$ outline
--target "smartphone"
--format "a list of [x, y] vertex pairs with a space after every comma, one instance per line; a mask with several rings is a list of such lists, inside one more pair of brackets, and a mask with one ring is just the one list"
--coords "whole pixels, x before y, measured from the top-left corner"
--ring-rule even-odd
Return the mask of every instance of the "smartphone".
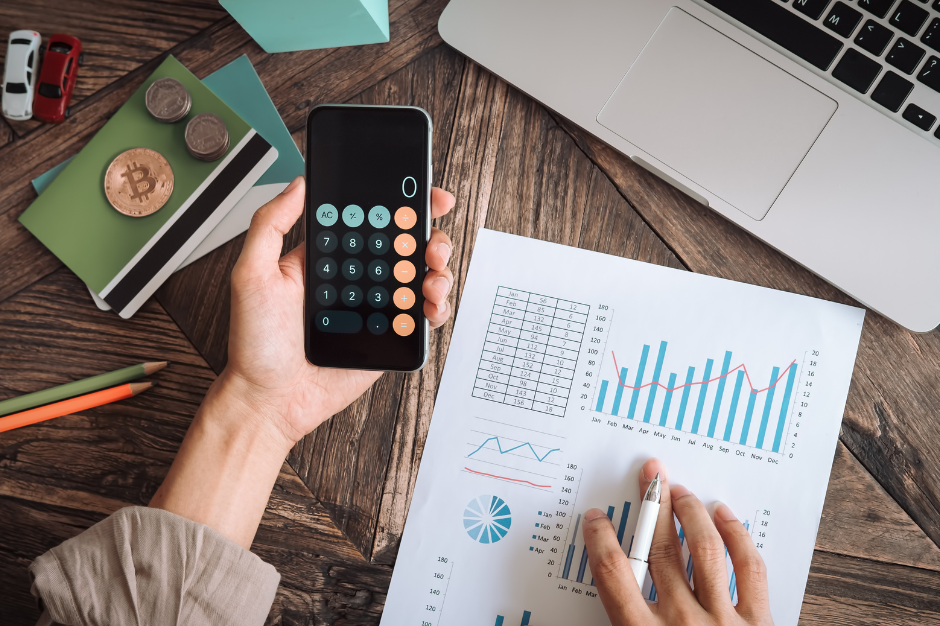
[[425, 253], [430, 234], [431, 118], [421, 107], [389, 106], [323, 105], [313, 108], [307, 116], [306, 173], [305, 350], [308, 361], [318, 366], [372, 370], [415, 371], [422, 368], [427, 360], [429, 327], [423, 311], [422, 285], [426, 274]]

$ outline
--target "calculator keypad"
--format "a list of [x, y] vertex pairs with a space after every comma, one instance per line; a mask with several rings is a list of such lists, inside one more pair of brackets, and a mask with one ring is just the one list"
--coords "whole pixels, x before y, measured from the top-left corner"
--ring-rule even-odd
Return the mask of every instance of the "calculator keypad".
[[405, 338], [413, 333], [420, 315], [418, 309], [419, 298], [415, 291], [421, 286], [413, 284], [418, 273], [415, 264], [423, 260], [414, 257], [420, 248], [417, 239], [424, 234], [414, 228], [418, 223], [418, 213], [411, 207], [400, 207], [393, 212], [383, 206], [363, 207], [351, 204], [340, 209], [330, 204], [321, 204], [313, 214], [321, 230], [315, 233], [317, 250], [326, 256], [319, 258], [314, 266], [319, 282], [315, 287], [315, 300], [320, 306], [332, 308], [315, 314], [315, 325], [323, 333], [358, 333], [364, 329], [376, 336], [391, 331]]

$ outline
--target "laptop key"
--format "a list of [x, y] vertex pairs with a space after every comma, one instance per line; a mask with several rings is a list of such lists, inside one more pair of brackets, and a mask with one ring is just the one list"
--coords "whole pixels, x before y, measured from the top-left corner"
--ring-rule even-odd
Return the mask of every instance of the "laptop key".
[[915, 104], [911, 103], [906, 108], [902, 117], [924, 131], [929, 131], [936, 120], [936, 117]]
[[794, 0], [794, 9], [808, 16], [812, 19], [815, 20], [819, 19], [830, 0]]
[[901, 106], [910, 93], [914, 86], [911, 82], [905, 79], [892, 71], [888, 70], [874, 90], [871, 96], [872, 100], [893, 112], [898, 112]]
[[860, 12], [840, 1], [835, 4], [823, 23], [828, 28], [843, 37], [848, 38], [852, 33], [860, 21], [862, 16]]
[[921, 41], [935, 50], [940, 51], [940, 18], [934, 18], [929, 25], [921, 38]]
[[815, 25], [796, 15], [776, 0], [705, 0], [705, 2], [745, 25], [820, 70], [827, 71], [843, 47], [843, 42]]
[[849, 48], [836, 66], [832, 73], [833, 77], [861, 93], [866, 93], [883, 67], [856, 50]]
[[935, 10], [940, 11], [940, 0], [934, 0], [932, 7]]
[[868, 19], [854, 40], [855, 44], [875, 56], [880, 56], [893, 38], [893, 31], [873, 20]]
[[890, 24], [907, 34], [911, 36], [915, 36], [929, 16], [929, 12], [925, 9], [918, 6], [907, 0], [902, 1], [890, 19]]
[[880, 18], [884, 18], [895, 1], [896, 0], [858, 0], [859, 7], [875, 15]]
[[925, 53], [923, 49], [904, 38], [900, 36], [887, 55], [885, 60], [889, 63], [907, 74], [912, 74], [923, 58]]
[[918, 81], [939, 92], [940, 92], [940, 59], [936, 56], [930, 56], [928, 60], [917, 77]]

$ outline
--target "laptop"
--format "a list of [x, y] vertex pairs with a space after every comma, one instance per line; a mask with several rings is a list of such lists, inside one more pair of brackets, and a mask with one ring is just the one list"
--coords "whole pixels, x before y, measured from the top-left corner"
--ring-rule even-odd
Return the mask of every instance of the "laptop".
[[489, 70], [603, 140], [639, 164], [790, 257], [871, 308], [913, 331], [926, 332], [940, 324], [940, 19], [940, 0], [452, 0], [438, 22], [442, 39]]

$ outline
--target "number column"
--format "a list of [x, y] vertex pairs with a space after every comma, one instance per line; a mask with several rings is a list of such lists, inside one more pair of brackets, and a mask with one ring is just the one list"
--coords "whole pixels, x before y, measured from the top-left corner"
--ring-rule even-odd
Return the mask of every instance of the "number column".
[[555, 306], [546, 353], [540, 370], [539, 381], [533, 409], [548, 413], [563, 414], [569, 398], [572, 383], [590, 308], [585, 305], [557, 299]]
[[490, 321], [473, 392], [474, 397], [505, 403], [511, 378], [528, 300], [530, 293], [499, 286]]
[[521, 324], [520, 333], [508, 388], [506, 394], [505, 403], [524, 408], [532, 409], [538, 393], [539, 378], [549, 341], [555, 309], [556, 299], [533, 294], [529, 294]]

